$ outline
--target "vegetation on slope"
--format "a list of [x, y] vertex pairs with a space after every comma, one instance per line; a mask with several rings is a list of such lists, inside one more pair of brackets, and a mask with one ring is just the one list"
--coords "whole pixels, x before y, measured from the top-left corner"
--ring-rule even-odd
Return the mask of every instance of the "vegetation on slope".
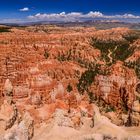
[[135, 61], [132, 62], [128, 61], [130, 62], [125, 62], [125, 66], [128, 66], [126, 67], [134, 69], [136, 74], [139, 79], [140, 79], [140, 58]]
[[97, 69], [95, 70], [88, 70], [84, 72], [79, 80], [79, 83], [77, 84], [77, 88], [80, 93], [82, 93], [86, 90], [87, 91], [89, 86], [91, 85], [94, 80], [95, 76], [98, 74], [98, 70]]
[[77, 88], [78, 90], [81, 94], [85, 91], [89, 92], [88, 89], [94, 81], [95, 77], [98, 75], [108, 75], [110, 73], [108, 69], [106, 67], [105, 70], [101, 68], [101, 65], [97, 64], [96, 64], [93, 66], [88, 68], [81, 76], [77, 85]]
[[123, 36], [124, 39], [131, 43], [132, 43], [140, 37], [140, 32], [136, 31], [133, 32]]
[[1, 25], [0, 29], [0, 33], [5, 32], [10, 32], [10, 28], [8, 27], [2, 27]]
[[114, 63], [119, 60], [122, 61], [124, 61], [133, 54], [134, 50], [134, 48], [130, 47], [130, 43], [127, 41], [112, 41], [114, 40], [105, 41], [99, 40], [95, 38], [92, 38], [92, 46], [101, 51], [101, 56], [104, 61], [105, 59], [105, 61], [108, 65], [112, 65]]
[[[101, 54], [101, 59], [106, 62], [106, 65], [104, 70], [101, 69], [101, 65], [95, 65], [95, 67], [88, 67], [87, 71], [84, 72], [79, 80], [79, 83], [77, 84], [77, 88], [80, 93], [83, 94], [86, 90], [86, 92], [89, 96], [90, 101], [91, 103], [97, 99], [94, 98], [96, 98], [94, 93], [90, 92], [89, 88], [92, 84], [94, 82], [94, 78], [99, 74], [100, 75], [107, 75], [109, 74], [108, 67], [113, 64], [117, 62], [117, 61], [121, 61], [125, 63], [125, 60], [134, 54], [135, 47], [132, 47], [131, 45], [134, 41], [138, 39], [139, 35], [138, 37], [137, 34], [129, 34], [122, 37], [124, 38], [124, 39], [120, 41], [111, 40], [103, 41], [105, 40], [100, 40], [96, 38], [92, 38], [92, 46], [95, 48], [100, 50]], [[140, 58], [135, 64], [134, 68], [137, 75], [140, 79]], [[128, 110], [127, 105], [127, 101], [124, 100], [122, 101], [123, 105], [122, 105], [125, 111], [123, 112], [127, 112]], [[106, 112], [114, 111], [114, 107], [113, 107], [109, 105], [108, 104], [109, 108], [107, 108]], [[98, 98], [97, 103], [101, 101]]]

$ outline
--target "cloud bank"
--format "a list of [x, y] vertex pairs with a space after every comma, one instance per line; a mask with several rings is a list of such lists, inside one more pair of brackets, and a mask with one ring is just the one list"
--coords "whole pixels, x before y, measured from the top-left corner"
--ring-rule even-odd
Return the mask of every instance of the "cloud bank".
[[[1, 23], [22, 23], [35, 22], [39, 21], [52, 22], [82, 22], [92, 20], [94, 21], [95, 20], [113, 20], [127, 22], [140, 23], [140, 16], [135, 15], [128, 13], [120, 15], [106, 15], [98, 11], [91, 11], [87, 13], [75, 12], [65, 13], [67, 12], [55, 13], [49, 13], [51, 14], [45, 13], [36, 13], [38, 14], [28, 16], [23, 19], [24, 18], [18, 19], [1, 19]], [[27, 7], [20, 9], [20, 11], [25, 12], [31, 10]]]
[[93, 12], [93, 11], [90, 12], [85, 14], [78, 12], [64, 13], [66, 12], [56, 13], [47, 14], [45, 13], [43, 14], [39, 13], [35, 15], [32, 15], [28, 16], [29, 21], [30, 20], [37, 21], [62, 21], [66, 22], [73, 21], [71, 22], [80, 21], [99, 19], [117, 19], [122, 20], [120, 19], [125, 20], [140, 20], [140, 16], [138, 16], [131, 14], [126, 14], [128, 13], [121, 15], [106, 15], [98, 11]]

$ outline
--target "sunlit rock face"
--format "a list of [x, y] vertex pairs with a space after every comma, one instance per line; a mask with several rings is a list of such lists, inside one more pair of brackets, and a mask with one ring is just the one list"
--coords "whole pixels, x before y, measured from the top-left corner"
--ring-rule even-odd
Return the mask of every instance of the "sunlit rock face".
[[10, 96], [11, 93], [12, 95], [13, 90], [13, 86], [10, 80], [8, 79], [6, 79], [4, 86], [4, 92], [6, 96]]
[[[63, 27], [40, 25], [42, 26], [36, 26], [26, 27], [22, 29], [14, 28], [13, 27], [12, 32], [0, 34], [0, 139], [5, 140], [15, 139], [18, 140], [59, 140], [72, 139], [77, 140], [87, 139], [108, 140], [119, 140], [124, 136], [128, 137], [126, 130], [117, 126], [140, 126], [140, 102], [140, 88], [139, 69], [135, 66], [139, 64], [140, 52], [140, 42], [138, 38], [131, 43], [123, 37], [131, 33], [130, 29], [124, 28], [117, 28], [105, 30], [97, 30], [93, 27]], [[133, 53], [124, 60], [118, 60], [117, 54], [122, 55], [121, 51], [116, 48], [105, 50], [106, 54], [102, 54], [102, 48], [98, 47], [98, 49], [93, 42], [93, 38], [106, 43], [110, 41], [121, 42], [126, 41], [130, 43], [135, 49]], [[118, 136], [119, 132], [123, 132], [124, 135]], [[135, 138], [132, 131], [131, 139]], [[86, 71], [90, 72], [86, 75]], [[82, 91], [78, 89], [82, 87]], [[140, 134], [136, 130], [136, 134]], [[117, 49], [118, 52], [114, 53]]]
[[30, 95], [31, 89], [30, 91], [29, 87], [25, 86], [15, 86], [14, 89], [14, 98], [26, 98]]
[[97, 90], [96, 94], [101, 95], [106, 102], [113, 104], [111, 105], [119, 106], [119, 100], [123, 98], [123, 96], [125, 96], [124, 98], [128, 98], [128, 99], [127, 103], [129, 107], [131, 107], [135, 99], [135, 94], [136, 90], [135, 85], [137, 84], [138, 80], [135, 74], [132, 70], [130, 70], [127, 68], [122, 69], [122, 64], [118, 63], [112, 67], [112, 70], [111, 75], [107, 76], [102, 76], [104, 75], [97, 76], [97, 78], [96, 82], [98, 83], [97, 87], [96, 91]]

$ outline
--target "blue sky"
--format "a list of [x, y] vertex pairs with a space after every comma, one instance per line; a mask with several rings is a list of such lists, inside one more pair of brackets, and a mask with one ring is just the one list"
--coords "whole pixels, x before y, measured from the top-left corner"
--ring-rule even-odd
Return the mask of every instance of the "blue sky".
[[74, 20], [82, 20], [98, 18], [114, 19], [118, 19], [133, 20], [140, 21], [140, 0], [2, 0], [0, 6], [0, 18], [1, 22], [16, 22], [44, 20], [48, 21], [61, 20], [59, 21], [65, 20], [63, 21]]

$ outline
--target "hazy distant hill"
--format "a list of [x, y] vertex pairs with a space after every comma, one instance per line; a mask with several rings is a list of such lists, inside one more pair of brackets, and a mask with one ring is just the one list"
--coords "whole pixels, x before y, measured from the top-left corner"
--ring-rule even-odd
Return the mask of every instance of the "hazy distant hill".
[[21, 23], [17, 24], [19, 23], [6, 23], [2, 25], [15, 26], [24, 26], [39, 25], [50, 24], [59, 26], [64, 27], [73, 27], [77, 26], [90, 27], [94, 26], [95, 28], [100, 29], [107, 29], [119, 27], [127, 27], [131, 29], [138, 30], [140, 29], [140, 23], [133, 23], [123, 22], [111, 20], [104, 21], [106, 20], [100, 20], [94, 21], [88, 20], [90, 21], [80, 22], [56, 22], [58, 21], [54, 22], [49, 22], [43, 21], [35, 22]]

